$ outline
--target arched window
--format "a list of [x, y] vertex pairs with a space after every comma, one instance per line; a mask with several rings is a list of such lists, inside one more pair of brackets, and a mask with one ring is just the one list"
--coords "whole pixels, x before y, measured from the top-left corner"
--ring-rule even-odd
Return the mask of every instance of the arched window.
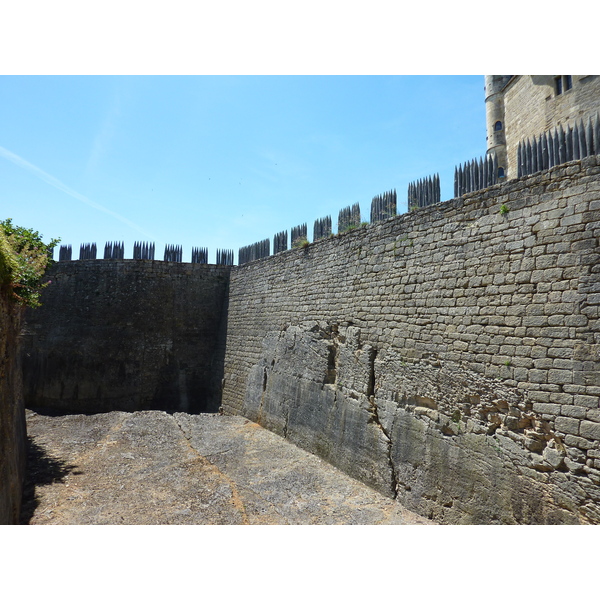
[[494, 125], [494, 129], [495, 131], [499, 131], [503, 129], [503, 126], [501, 121], [496, 121]]
[[498, 170], [498, 178], [502, 178], [505, 177], [505, 172], [503, 167], [499, 167]]

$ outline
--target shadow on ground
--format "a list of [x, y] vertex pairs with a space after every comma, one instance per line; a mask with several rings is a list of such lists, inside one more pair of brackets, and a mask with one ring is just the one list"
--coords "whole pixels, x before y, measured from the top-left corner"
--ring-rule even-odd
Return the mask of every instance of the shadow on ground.
[[78, 474], [74, 470], [77, 465], [70, 465], [63, 461], [52, 457], [47, 454], [43, 448], [36, 444], [32, 438], [28, 435], [27, 442], [27, 462], [25, 478], [23, 490], [22, 503], [20, 518], [20, 524], [28, 525], [39, 503], [36, 494], [36, 489], [40, 486], [45, 486], [64, 481], [65, 476], [72, 472]]

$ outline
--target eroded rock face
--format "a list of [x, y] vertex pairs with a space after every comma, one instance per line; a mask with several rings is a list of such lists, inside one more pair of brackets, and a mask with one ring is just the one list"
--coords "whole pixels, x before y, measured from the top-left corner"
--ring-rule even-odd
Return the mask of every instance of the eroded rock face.
[[396, 497], [408, 508], [443, 523], [565, 523], [594, 522], [600, 518], [597, 506], [598, 489], [592, 480], [577, 478], [567, 466], [568, 454], [549, 423], [532, 411], [532, 407], [521, 392], [466, 370], [459, 371], [442, 364], [435, 355], [407, 360], [391, 349], [379, 351], [361, 337], [360, 328], [325, 322], [306, 321], [269, 334], [264, 339], [261, 360], [251, 369], [243, 409], [245, 415], [389, 496]]
[[599, 156], [595, 156], [412, 212], [232, 269], [223, 388], [224, 414], [247, 414], [325, 455], [331, 462], [397, 496], [423, 514], [443, 522], [538, 523], [563, 522], [600, 523], [600, 332]]
[[311, 322], [270, 333], [264, 340], [262, 360], [251, 370], [244, 405], [244, 414], [269, 429], [285, 437], [299, 446], [331, 462], [344, 471], [388, 495], [394, 495], [392, 470], [389, 458], [389, 439], [379, 422], [372, 395], [372, 378], [375, 349], [368, 345], [361, 345], [359, 329], [350, 327], [340, 332], [335, 324]]
[[[581, 490], [571, 477], [564, 463], [566, 451], [550, 424], [532, 411], [532, 407], [521, 392], [464, 369], [460, 371], [448, 367], [431, 357], [422, 361], [405, 362], [395, 352], [388, 350], [375, 363], [375, 400], [382, 423], [390, 434], [397, 496], [402, 503], [441, 522], [484, 523], [574, 523], [598, 518], [597, 510], [590, 514], [579, 508]], [[592, 502], [596, 493], [593, 484], [588, 486], [588, 501]]]

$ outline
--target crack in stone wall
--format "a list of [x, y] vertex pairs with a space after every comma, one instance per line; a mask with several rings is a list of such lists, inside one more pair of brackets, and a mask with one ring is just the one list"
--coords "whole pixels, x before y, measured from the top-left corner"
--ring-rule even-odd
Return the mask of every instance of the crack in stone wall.
[[387, 432], [381, 423], [378, 413], [377, 406], [374, 400], [374, 396], [370, 395], [369, 399], [372, 409], [372, 420], [381, 430], [387, 441], [387, 459], [389, 466], [391, 477], [391, 483], [392, 497], [397, 499], [398, 493], [398, 486], [399, 484], [393, 459], [393, 447], [391, 434]]
[[[305, 447], [381, 490], [397, 487], [398, 498], [412, 509], [443, 522], [536, 523], [600, 522], [600, 335], [598, 326], [600, 306], [600, 160], [593, 156], [531, 177], [511, 181], [347, 234], [314, 243], [302, 252], [289, 251], [233, 271], [223, 403], [225, 414], [243, 414], [280, 433], [284, 422], [287, 438]], [[277, 360], [268, 375], [269, 391], [260, 404], [262, 371], [276, 354]], [[365, 465], [377, 462], [380, 476], [370, 480]], [[284, 346], [283, 339], [295, 330], [294, 345]], [[368, 445], [369, 428], [377, 431]]]
[[[252, 370], [244, 404], [245, 413], [258, 423], [330, 462], [337, 456], [336, 465], [348, 473], [369, 483], [389, 496], [394, 494], [392, 463], [386, 465], [382, 458], [389, 454], [389, 442], [384, 431], [373, 417], [373, 407], [366, 392], [372, 389], [373, 364], [376, 354], [373, 348], [360, 344], [358, 328], [340, 328], [337, 323], [311, 321], [285, 327], [266, 336], [261, 359]], [[332, 369], [336, 372], [335, 383], [331, 375]], [[265, 375], [269, 384], [263, 386]]]
[[[443, 522], [600, 522], [600, 157], [596, 156], [503, 184], [309, 245], [301, 251], [292, 250], [230, 270], [215, 287], [200, 275], [206, 265], [134, 265], [131, 261], [63, 266], [74, 271], [73, 283], [103, 296], [97, 311], [91, 294], [73, 297], [70, 286], [47, 288], [63, 306], [61, 327], [76, 315], [86, 327], [99, 315], [100, 329], [80, 346], [81, 328], [73, 327], [63, 339], [29, 328], [25, 341], [53, 342], [30, 362], [29, 383], [39, 384], [40, 394], [76, 403], [95, 396], [105, 408], [133, 408], [130, 392], [109, 397], [102, 387], [106, 381], [98, 365], [110, 372], [113, 390], [124, 382], [146, 391], [159, 371], [169, 383], [158, 395], [171, 398], [174, 386], [186, 386], [193, 379], [188, 368], [202, 367], [205, 381], [222, 380], [223, 413], [244, 415], [322, 457], [357, 478], [389, 494], [394, 486], [401, 501]], [[198, 283], [198, 297], [188, 304], [172, 293], [148, 295], [149, 308], [169, 308], [164, 319], [180, 327], [184, 337], [197, 325], [198, 305], [206, 291], [220, 299], [205, 314], [213, 319], [229, 302], [225, 319], [216, 319], [211, 330], [218, 339], [201, 358], [196, 342], [181, 347], [172, 336], [147, 344], [155, 319], [130, 311], [132, 284], [147, 284], [154, 269], [182, 284], [182, 294]], [[133, 362], [127, 351], [101, 353], [84, 369], [75, 359], [94, 341], [126, 340], [104, 326], [110, 321], [134, 337], [143, 332], [143, 352], [135, 342]], [[101, 305], [108, 298], [117, 301], [118, 315]], [[150, 363], [147, 377], [140, 376], [139, 358]], [[117, 276], [94, 280], [103, 269], [114, 270]], [[224, 354], [224, 369], [217, 368], [214, 357]], [[68, 379], [52, 381], [55, 373]]]

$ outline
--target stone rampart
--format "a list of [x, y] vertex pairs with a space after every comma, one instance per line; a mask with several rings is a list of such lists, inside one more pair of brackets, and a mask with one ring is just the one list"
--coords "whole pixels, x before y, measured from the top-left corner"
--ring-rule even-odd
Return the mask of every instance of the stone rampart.
[[244, 265], [231, 271], [223, 395], [223, 412], [244, 415], [325, 459], [355, 477], [398, 499], [408, 508], [444, 523], [600, 523], [600, 244], [600, 157], [594, 156], [390, 219]]
[[26, 405], [30, 407], [83, 412], [156, 409], [195, 412], [217, 411], [220, 404], [220, 382], [222, 375], [223, 344], [218, 341], [224, 324], [230, 266], [122, 259], [118, 260], [86, 260], [57, 262], [47, 274], [51, 284], [43, 291], [41, 308], [27, 312], [23, 340], [23, 362]]

